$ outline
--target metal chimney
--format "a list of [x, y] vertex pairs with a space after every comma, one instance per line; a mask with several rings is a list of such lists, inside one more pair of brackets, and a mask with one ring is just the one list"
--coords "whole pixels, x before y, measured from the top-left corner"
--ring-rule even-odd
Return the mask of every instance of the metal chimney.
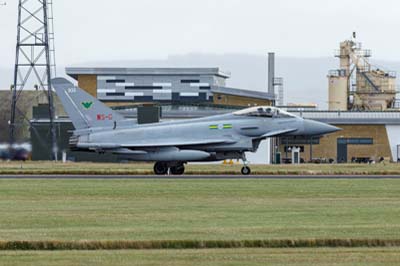
[[272, 95], [275, 95], [274, 85], [275, 71], [275, 53], [268, 53], [268, 93]]

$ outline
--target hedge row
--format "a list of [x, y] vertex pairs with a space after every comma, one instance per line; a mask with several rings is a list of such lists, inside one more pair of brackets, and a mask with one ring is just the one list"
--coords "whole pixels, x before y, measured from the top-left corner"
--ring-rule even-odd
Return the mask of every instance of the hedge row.
[[400, 247], [400, 239], [299, 239], [295, 240], [239, 240], [235, 241], [213, 240], [206, 241], [194, 240], [174, 240], [152, 241], [0, 241], [0, 250], [124, 250], [135, 249], [139, 250], [148, 249], [204, 249], [227, 248], [294, 248], [345, 247]]

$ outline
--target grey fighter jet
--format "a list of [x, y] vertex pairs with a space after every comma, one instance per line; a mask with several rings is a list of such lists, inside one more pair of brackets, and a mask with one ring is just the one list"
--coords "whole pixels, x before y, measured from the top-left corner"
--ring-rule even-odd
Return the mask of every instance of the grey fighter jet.
[[196, 119], [162, 122], [154, 124], [139, 125], [133, 120], [128, 120], [64, 78], [56, 78], [51, 82], [75, 128], [73, 135], [70, 140], [70, 146], [72, 150], [102, 153], [109, 153], [121, 155], [133, 161], [155, 162], [154, 169], [155, 174], [160, 175], [170, 174], [177, 175], [184, 175], [185, 165], [189, 162], [212, 162], [230, 159], [242, 159], [244, 163], [242, 174], [247, 176], [251, 172], [244, 152], [256, 152], [261, 142], [267, 138], [286, 135], [324, 135], [341, 129], [327, 124], [301, 118], [277, 108], [258, 106], [227, 114]]

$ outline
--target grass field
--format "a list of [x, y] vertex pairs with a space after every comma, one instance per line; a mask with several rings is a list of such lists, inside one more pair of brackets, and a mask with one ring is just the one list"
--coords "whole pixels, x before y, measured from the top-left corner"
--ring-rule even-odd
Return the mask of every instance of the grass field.
[[0, 240], [242, 240], [277, 239], [334, 238], [357, 238], [400, 239], [400, 180], [393, 179], [377, 180], [262, 180], [251, 179], [247, 180], [0, 180]]
[[253, 266], [257, 265], [268, 266], [282, 266], [286, 265], [307, 266], [315, 265], [318, 266], [395, 266], [400, 265], [400, 249], [392, 248], [386, 249], [254, 249], [214, 250], [180, 250], [122, 251], [91, 251], [85, 252], [81, 251], [51, 252], [0, 252], [0, 261], [3, 266], [37, 265], [46, 266], [55, 265], [84, 266], [99, 266], [116, 265], [120, 266], [137, 265], [192, 266], [202, 265], [215, 266], [240, 266], [244, 265]]
[[[251, 240], [284, 239], [400, 239], [400, 179], [372, 179], [278, 180], [241, 179], [233, 180], [159, 180], [106, 180], [20, 179], [14, 180], [1, 179], [0, 184], [0, 240], [67, 241], [123, 240], [136, 241], [177, 240]], [[75, 251], [0, 251], [0, 265], [97, 265], [243, 265], [330, 265], [334, 266], [373, 265], [400, 265], [400, 247], [387, 248], [257, 248], [211, 249], [119, 250]]]
[[[0, 162], [0, 174], [87, 174], [108, 174], [112, 175], [125, 174], [153, 174], [153, 164], [136, 164], [132, 163], [128, 164], [80, 163], [68, 163], [64, 164], [60, 163], [44, 162]], [[400, 175], [400, 164], [395, 164], [384, 163], [371, 165], [361, 164], [329, 164], [315, 165], [311, 164], [303, 165], [251, 165], [253, 174], [281, 175], [294, 174], [317, 175], [342, 174], [368, 175]], [[189, 164], [186, 170], [186, 174], [192, 175], [199, 174], [203, 175], [230, 174], [235, 174], [240, 175], [241, 164], [231, 165], [227, 165], [217, 164], [209, 165]]]

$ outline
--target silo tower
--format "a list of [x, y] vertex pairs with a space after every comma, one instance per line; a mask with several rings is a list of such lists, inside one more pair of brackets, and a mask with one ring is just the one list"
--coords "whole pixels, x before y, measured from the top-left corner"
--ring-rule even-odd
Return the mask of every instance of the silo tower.
[[395, 105], [396, 91], [396, 73], [383, 70], [374, 66], [368, 61], [371, 56], [371, 51], [363, 49], [361, 43], [356, 42], [354, 33], [353, 38], [340, 43], [340, 50], [335, 52], [335, 56], [340, 59], [340, 65], [339, 69], [330, 71], [328, 76], [329, 82], [329, 110], [339, 110], [343, 111], [350, 110], [360, 110], [383, 111], [391, 108]]

